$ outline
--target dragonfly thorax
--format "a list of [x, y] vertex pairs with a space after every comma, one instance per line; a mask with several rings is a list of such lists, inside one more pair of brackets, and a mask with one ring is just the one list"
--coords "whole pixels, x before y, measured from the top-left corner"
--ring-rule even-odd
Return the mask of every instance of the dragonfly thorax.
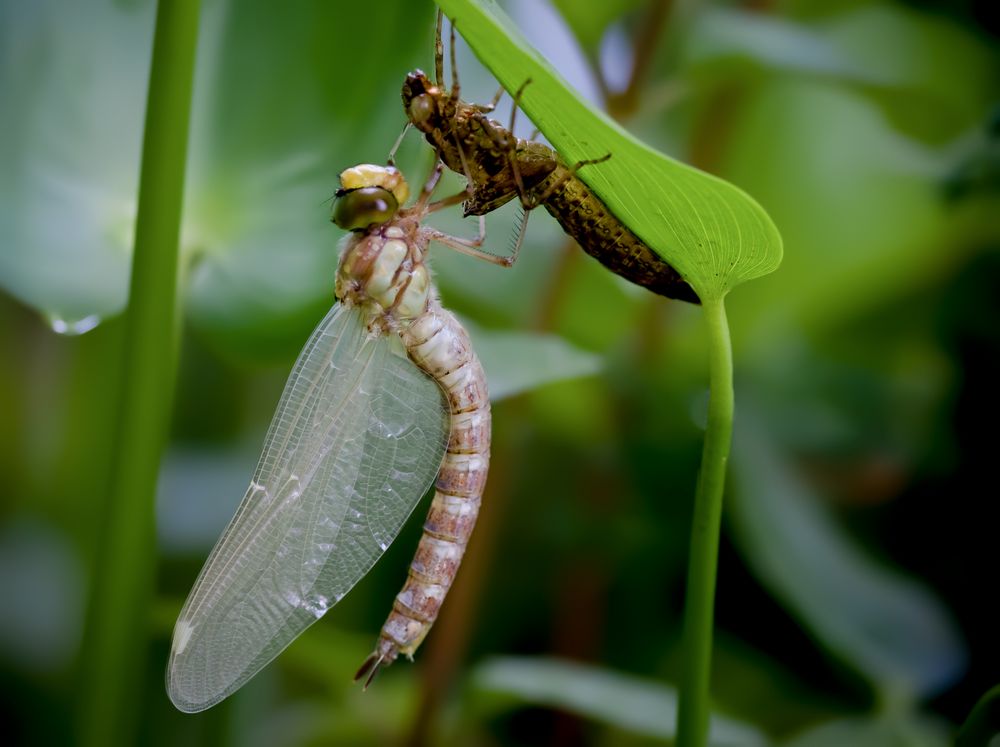
[[424, 249], [397, 219], [395, 224], [371, 227], [365, 234], [348, 236], [343, 249], [337, 275], [336, 292], [339, 299], [345, 304], [362, 308], [368, 317], [369, 325], [386, 331], [403, 329], [426, 310], [431, 290], [430, 276], [424, 261]]

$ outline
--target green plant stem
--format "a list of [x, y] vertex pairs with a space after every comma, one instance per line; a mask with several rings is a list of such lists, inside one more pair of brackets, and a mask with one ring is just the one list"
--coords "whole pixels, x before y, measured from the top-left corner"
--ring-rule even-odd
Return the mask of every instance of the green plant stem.
[[178, 249], [199, 7], [199, 0], [160, 0], [157, 11], [144, 134], [135, 240], [122, 365], [124, 369], [107, 503], [104, 507], [100, 548], [93, 576], [79, 682], [78, 744], [100, 746], [134, 744], [142, 697], [151, 601], [155, 586], [154, 496], [159, 464], [168, 429], [176, 367]]
[[990, 689], [976, 704], [957, 734], [954, 747], [973, 747], [980, 745], [992, 744], [992, 740], [1000, 730], [1000, 684]]
[[732, 438], [734, 403], [731, 343], [723, 299], [704, 301], [704, 313], [708, 332], [710, 396], [701, 470], [696, 491], [685, 602], [681, 687], [678, 705], [677, 747], [705, 747], [709, 732], [710, 682], [714, 605], [720, 529], [726, 470]]

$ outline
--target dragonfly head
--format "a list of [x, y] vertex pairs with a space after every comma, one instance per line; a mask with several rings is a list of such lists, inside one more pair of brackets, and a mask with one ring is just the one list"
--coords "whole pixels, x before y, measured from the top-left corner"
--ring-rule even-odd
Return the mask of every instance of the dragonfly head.
[[353, 231], [363, 231], [373, 225], [380, 225], [392, 220], [409, 195], [409, 188], [402, 174], [395, 167], [370, 164], [361, 164], [343, 171], [340, 176], [341, 188], [337, 191], [331, 219], [340, 228]]

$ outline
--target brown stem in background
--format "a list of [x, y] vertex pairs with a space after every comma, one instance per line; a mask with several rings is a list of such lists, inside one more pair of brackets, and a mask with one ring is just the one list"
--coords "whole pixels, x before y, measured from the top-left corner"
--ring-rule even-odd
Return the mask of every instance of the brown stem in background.
[[559, 255], [557, 262], [553, 271], [550, 275], [551, 280], [546, 291], [541, 296], [542, 302], [535, 315], [535, 319], [532, 327], [535, 331], [542, 332], [551, 331], [555, 326], [559, 310], [563, 304], [570, 288], [573, 271], [582, 258], [582, 253], [575, 240], [567, 236], [558, 251]]
[[688, 162], [695, 167], [711, 173], [717, 172], [724, 153], [724, 149], [729, 140], [735, 114], [742, 107], [744, 89], [738, 82], [719, 86], [712, 94], [704, 108], [699, 124], [694, 130], [694, 134], [690, 144]]
[[618, 94], [612, 94], [606, 99], [609, 113], [618, 121], [622, 121], [634, 115], [638, 108], [640, 91], [646, 80], [660, 39], [672, 9], [672, 0], [655, 0], [651, 5], [648, 15], [640, 26], [639, 34], [634, 43], [635, 53], [633, 59], [633, 65], [629, 81], [624, 91]]
[[585, 51], [585, 58], [591, 73], [600, 93], [602, 102], [605, 110], [609, 110], [609, 103], [613, 97], [617, 95], [610, 87], [604, 74], [600, 62], [600, 54], [598, 49], [593, 51]]
[[[553, 576], [550, 594], [553, 600], [553, 610], [549, 648], [554, 656], [582, 662], [600, 661], [608, 613], [607, 601], [612, 578], [609, 572], [606, 556], [585, 547], [581, 547], [562, 558], [561, 573]], [[592, 521], [598, 525], [610, 523], [617, 511], [629, 511], [628, 500], [623, 501], [622, 496], [634, 494], [615, 468], [615, 461], [607, 462], [597, 453], [592, 453], [581, 459], [582, 463], [573, 478], [573, 491], [580, 497], [581, 510], [592, 517]], [[584, 722], [579, 715], [557, 711], [553, 713], [552, 734], [543, 742], [554, 747], [567, 747], [585, 742]]]

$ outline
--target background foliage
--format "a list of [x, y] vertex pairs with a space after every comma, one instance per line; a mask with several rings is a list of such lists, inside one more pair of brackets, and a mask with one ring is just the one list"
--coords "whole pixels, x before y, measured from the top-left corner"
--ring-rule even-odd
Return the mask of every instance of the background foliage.
[[[997, 42], [977, 3], [785, 2], [744, 4], [507, 2], [514, 20], [564, 76], [652, 146], [738, 184], [766, 207], [785, 239], [782, 270], [738, 289], [730, 298], [737, 373], [737, 428], [719, 587], [715, 741], [720, 744], [943, 745], [997, 678], [995, 632], [989, 616], [996, 576], [989, 510], [998, 380]], [[172, 622], [201, 562], [245, 487], [266, 425], [295, 352], [330, 302], [338, 233], [325, 219], [337, 171], [359, 161], [382, 162], [404, 121], [397, 92], [406, 70], [431, 66], [432, 5], [385, 0], [377, 17], [365, 5], [204, 1], [182, 247], [184, 334], [173, 430], [159, 485], [158, 603], [150, 610], [147, 687], [138, 694], [143, 744], [655, 744], [671, 735], [689, 511], [699, 456], [705, 375], [699, 311], [628, 287], [566, 242], [557, 226], [538, 211], [517, 266], [509, 272], [441, 251], [434, 262], [445, 303], [473, 322], [497, 402], [494, 464], [483, 517], [460, 581], [416, 665], [393, 666], [366, 694], [350, 685], [403, 576], [418, 530], [415, 521], [366, 581], [235, 698], [203, 715], [182, 716], [166, 701], [161, 679]], [[114, 407], [153, 16], [149, 1], [20, 3], [0, 2], [0, 412], [0, 707], [13, 744], [72, 744], [81, 627], [102, 518]], [[459, 60], [466, 99], [488, 101], [496, 85], [461, 46]], [[402, 167], [418, 181], [428, 156], [414, 136], [403, 150]], [[503, 251], [513, 215], [499, 215], [490, 222], [491, 245]], [[451, 216], [444, 227], [472, 232]]]

